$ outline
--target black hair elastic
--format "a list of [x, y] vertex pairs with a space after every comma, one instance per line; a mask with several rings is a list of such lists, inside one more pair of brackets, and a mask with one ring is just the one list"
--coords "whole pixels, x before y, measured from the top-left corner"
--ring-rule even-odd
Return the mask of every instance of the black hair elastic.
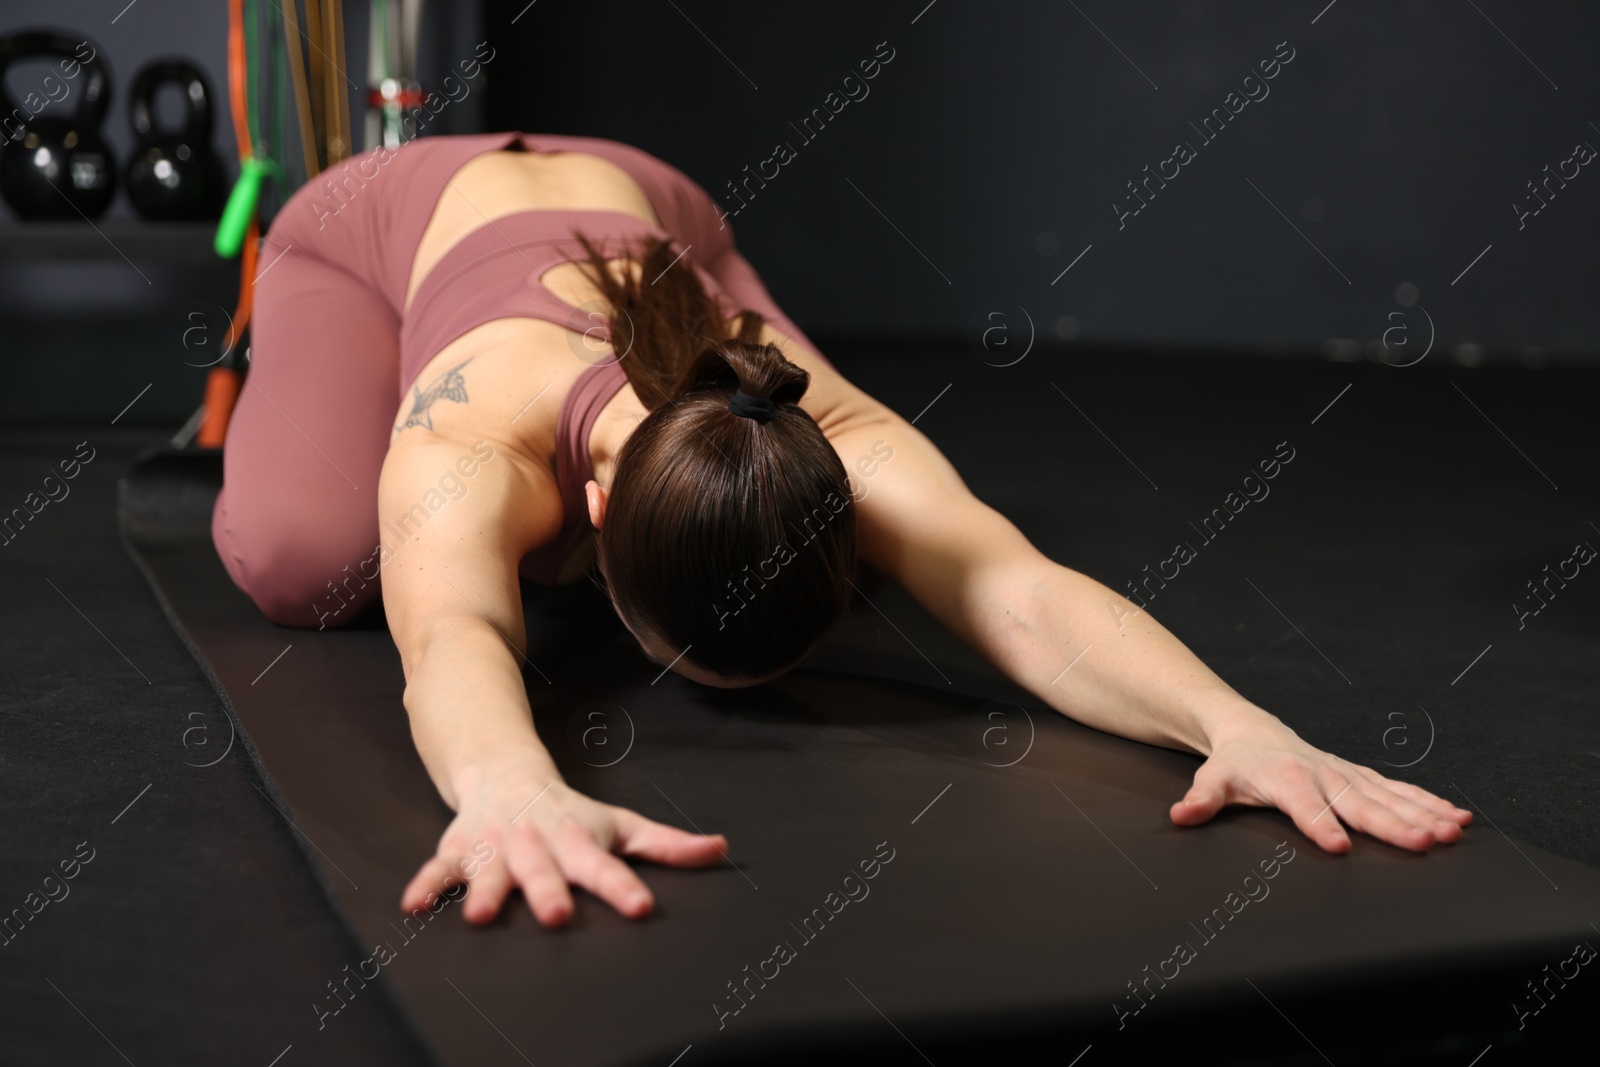
[[773, 418], [777, 409], [775, 402], [769, 398], [753, 396], [740, 389], [735, 389], [727, 409], [734, 414], [764, 424]]

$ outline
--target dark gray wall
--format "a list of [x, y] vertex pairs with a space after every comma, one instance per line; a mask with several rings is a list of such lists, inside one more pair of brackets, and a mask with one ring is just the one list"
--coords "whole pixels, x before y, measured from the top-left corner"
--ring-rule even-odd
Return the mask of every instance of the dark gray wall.
[[[495, 69], [494, 125], [597, 134], [638, 143], [680, 166], [731, 207], [725, 183], [787, 140], [799, 153], [734, 220], [739, 239], [785, 307], [814, 334], [962, 335], [995, 310], [1086, 341], [1361, 355], [1407, 314], [1414, 353], [1426, 340], [1431, 316], [1441, 349], [1525, 356], [1593, 353], [1600, 335], [1594, 231], [1600, 216], [1600, 167], [1587, 166], [1522, 230], [1511, 206], [1547, 164], [1555, 168], [1581, 140], [1600, 148], [1594, 49], [1600, 38], [1600, 8], [1590, 4], [1456, 0], [1243, 2], [968, 4], [958, 0], [758, 5], [721, 0], [636, 5], [536, 3], [512, 25], [527, 0], [492, 0], [485, 33], [519, 61]], [[897, 58], [808, 145], [791, 128], [885, 39]], [[1192, 129], [1285, 40], [1295, 57], [1210, 145]], [[1120, 225], [1114, 204], [1183, 140], [1199, 152], [1141, 213]], [[1396, 301], [1396, 288], [1409, 281], [1420, 299], [1408, 312]]]

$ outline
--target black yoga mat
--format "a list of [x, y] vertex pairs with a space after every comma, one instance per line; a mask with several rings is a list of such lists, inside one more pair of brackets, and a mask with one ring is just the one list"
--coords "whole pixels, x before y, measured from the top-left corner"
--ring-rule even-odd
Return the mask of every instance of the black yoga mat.
[[757, 690], [708, 691], [646, 664], [592, 590], [529, 591], [530, 689], [541, 735], [576, 788], [666, 822], [729, 834], [733, 863], [695, 872], [643, 867], [660, 905], [650, 920], [630, 923], [581, 893], [571, 929], [546, 932], [517, 904], [497, 926], [471, 929], [446, 905], [437, 918], [403, 923], [397, 896], [449, 821], [408, 738], [398, 657], [380, 621], [354, 631], [288, 631], [266, 622], [228, 581], [204, 531], [220, 468], [210, 456], [155, 455], [129, 473], [121, 503], [125, 536], [173, 621], [208, 670], [358, 942], [377, 950], [307, 993], [306, 1049], [364, 989], [353, 971], [390, 985], [442, 1063], [591, 1065], [813, 1062], [820, 1056], [871, 1056], [881, 1063], [1126, 1063], [1172, 1053], [1191, 1063], [1462, 1062], [1492, 1046], [1496, 1060], [1566, 1040], [1596, 977], [1573, 958], [1578, 942], [1600, 946], [1600, 872], [1504, 837], [1481, 817], [1459, 845], [1420, 857], [1360, 837], [1347, 857], [1321, 855], [1277, 812], [1232, 810], [1204, 829], [1172, 828], [1166, 807], [1186, 790], [1197, 760], [1079, 727], [960, 657], [898, 589], [883, 589], [855, 612], [806, 667]]

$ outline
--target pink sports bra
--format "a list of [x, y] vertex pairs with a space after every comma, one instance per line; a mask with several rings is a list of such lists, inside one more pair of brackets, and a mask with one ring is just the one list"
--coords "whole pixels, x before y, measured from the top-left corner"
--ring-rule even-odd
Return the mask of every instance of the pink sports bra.
[[[691, 268], [727, 318], [746, 308], [762, 313], [776, 328], [815, 351], [814, 346], [781, 314], [748, 264], [734, 249], [731, 232], [711, 198], [687, 176], [637, 148], [595, 138], [508, 135], [436, 140], [458, 142], [427, 161], [431, 179], [419, 184], [445, 190], [449, 175], [474, 156], [492, 150], [581, 151], [615, 162], [642, 186], [662, 227], [627, 213], [598, 210], [531, 210], [497, 218], [468, 234], [451, 247], [423, 279], [403, 317], [400, 334], [402, 390], [409, 391], [421, 368], [449, 343], [488, 321], [504, 318], [533, 318], [553, 322], [610, 344], [609, 330], [603, 316], [564, 303], [543, 285], [540, 277], [553, 266], [584, 258], [573, 231], [581, 232], [608, 258], [626, 254], [637, 240], [657, 235], [683, 251], [677, 266]], [[583, 486], [593, 476], [588, 437], [603, 407], [627, 382], [620, 363], [608, 356], [582, 372], [567, 394], [558, 416], [554, 472], [563, 510], [563, 524], [555, 540], [526, 555], [518, 569], [524, 577], [549, 584], [591, 530]], [[403, 294], [405, 284], [396, 277], [389, 287]]]

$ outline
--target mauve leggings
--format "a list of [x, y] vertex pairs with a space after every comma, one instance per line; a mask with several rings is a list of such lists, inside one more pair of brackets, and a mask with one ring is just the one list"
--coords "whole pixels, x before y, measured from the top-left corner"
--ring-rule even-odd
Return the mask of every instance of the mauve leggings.
[[213, 538], [227, 571], [269, 619], [286, 626], [317, 627], [347, 624], [379, 598], [375, 550], [379, 542], [377, 487], [399, 401], [399, 319], [388, 302], [361, 279], [298, 244], [286, 253], [280, 239], [269, 233], [262, 250], [254, 300], [250, 369], [230, 423], [224, 453], [224, 489], [213, 515]]

